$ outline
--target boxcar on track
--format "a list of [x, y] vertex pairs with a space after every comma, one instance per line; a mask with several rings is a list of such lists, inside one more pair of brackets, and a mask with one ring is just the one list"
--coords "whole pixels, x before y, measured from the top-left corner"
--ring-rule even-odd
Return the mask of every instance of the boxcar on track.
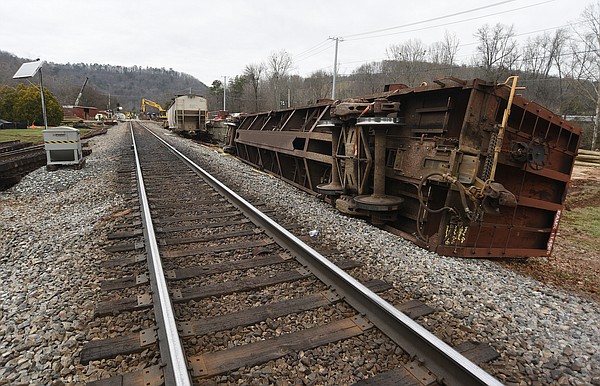
[[185, 136], [194, 137], [199, 136], [206, 133], [206, 116], [208, 109], [207, 100], [202, 96], [190, 94], [191, 95], [181, 95], [176, 97], [173, 103], [169, 108], [167, 114], [168, 128], [177, 133]]

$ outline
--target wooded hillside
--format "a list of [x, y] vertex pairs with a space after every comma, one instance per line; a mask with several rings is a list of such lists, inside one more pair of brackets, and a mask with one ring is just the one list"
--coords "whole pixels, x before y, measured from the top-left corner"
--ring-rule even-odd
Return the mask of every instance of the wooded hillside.
[[[139, 66], [126, 67], [103, 64], [86, 64], [82, 63], [68, 64], [45, 63], [43, 67], [43, 78], [44, 86], [54, 94], [62, 105], [73, 105], [87, 76], [89, 79], [78, 105], [87, 106], [92, 106], [104, 109], [109, 107], [114, 109], [118, 105], [129, 111], [139, 111], [141, 106], [141, 99], [146, 98], [167, 107], [175, 95], [191, 91], [204, 96], [207, 91], [207, 86], [191, 75], [164, 68], [143, 68]], [[22, 63], [34, 60], [21, 58], [0, 50], [0, 85], [5, 84], [14, 87], [19, 83], [11, 78]], [[37, 76], [33, 83], [38, 84]]]

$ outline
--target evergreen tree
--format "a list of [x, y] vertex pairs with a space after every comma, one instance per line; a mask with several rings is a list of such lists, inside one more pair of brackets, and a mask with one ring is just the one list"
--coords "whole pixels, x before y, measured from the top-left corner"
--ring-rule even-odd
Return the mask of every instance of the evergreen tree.
[[0, 118], [9, 121], [14, 121], [14, 116], [13, 112], [16, 95], [16, 90], [11, 87], [3, 84], [0, 88]]
[[[13, 121], [28, 123], [27, 125], [35, 124], [40, 126], [44, 124], [40, 92], [38, 88], [32, 85], [26, 87], [22, 84], [19, 84], [16, 89], [16, 95], [13, 107]], [[48, 126], [59, 126], [63, 118], [63, 111], [56, 97], [48, 90], [44, 87], [44, 94], [46, 109]]]

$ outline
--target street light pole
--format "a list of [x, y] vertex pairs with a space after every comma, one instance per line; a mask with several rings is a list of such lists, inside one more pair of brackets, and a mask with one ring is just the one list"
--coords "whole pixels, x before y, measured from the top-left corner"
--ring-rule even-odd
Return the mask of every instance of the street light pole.
[[14, 74], [13, 79], [17, 79], [30, 78], [34, 76], [39, 70], [40, 74], [40, 86], [42, 107], [44, 126], [46, 130], [48, 129], [47, 122], [46, 108], [45, 103], [43, 82], [42, 75], [42, 67], [43, 61], [40, 61], [40, 59], [35, 60], [37, 61], [31, 62], [23, 63], [17, 72]]
[[42, 106], [43, 118], [45, 130], [48, 130], [47, 117], [45, 101], [44, 92], [43, 81], [42, 70], [41, 65], [39, 70], [40, 76], [40, 84], [41, 96]]

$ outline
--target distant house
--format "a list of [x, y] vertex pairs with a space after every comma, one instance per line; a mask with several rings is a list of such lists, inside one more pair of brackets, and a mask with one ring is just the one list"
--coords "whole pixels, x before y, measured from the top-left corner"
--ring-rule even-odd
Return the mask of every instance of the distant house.
[[27, 125], [24, 123], [17, 123], [8, 121], [1, 119], [0, 120], [0, 129], [22, 129], [27, 128]]
[[0, 129], [11, 128], [12, 128], [13, 123], [12, 122], [0, 119]]
[[85, 120], [94, 120], [96, 115], [100, 113], [105, 113], [104, 111], [99, 109], [95, 107], [75, 106], [63, 106], [63, 112], [65, 117], [70, 116], [75, 116]]

